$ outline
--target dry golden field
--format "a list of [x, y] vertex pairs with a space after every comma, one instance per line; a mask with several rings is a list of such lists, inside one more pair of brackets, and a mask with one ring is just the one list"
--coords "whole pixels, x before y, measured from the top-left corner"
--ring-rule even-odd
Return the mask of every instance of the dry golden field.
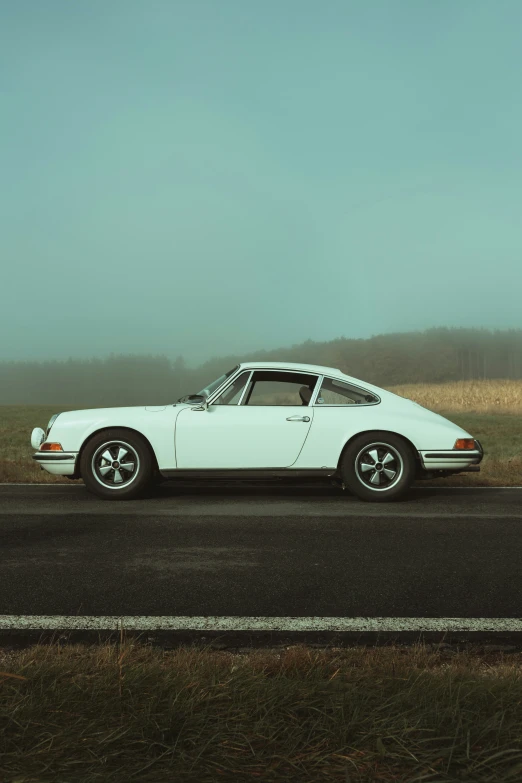
[[[463, 473], [450, 478], [434, 480], [423, 484], [454, 486], [522, 486], [522, 381], [500, 380], [483, 380], [436, 384], [421, 384], [390, 387], [390, 391], [413, 400], [429, 409], [440, 413], [463, 428], [482, 442], [485, 452], [480, 473]], [[53, 413], [72, 409], [58, 404], [57, 406], [0, 406], [0, 482], [22, 482], [69, 483], [69, 479], [54, 477], [41, 470], [31, 459], [32, 451], [29, 440], [31, 431], [36, 425], [44, 427]]]
[[522, 380], [500, 380], [491, 380], [462, 381], [436, 384], [411, 384], [393, 387], [389, 387], [389, 391], [412, 400], [436, 412], [461, 412], [465, 413], [512, 414], [522, 413]]

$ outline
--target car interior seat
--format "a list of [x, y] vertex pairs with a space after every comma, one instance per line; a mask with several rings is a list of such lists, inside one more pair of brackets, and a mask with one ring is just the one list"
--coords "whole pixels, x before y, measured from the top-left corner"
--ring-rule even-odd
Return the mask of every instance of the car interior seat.
[[306, 406], [309, 404], [312, 394], [312, 392], [308, 387], [304, 386], [300, 388], [299, 393], [302, 403], [302, 405]]

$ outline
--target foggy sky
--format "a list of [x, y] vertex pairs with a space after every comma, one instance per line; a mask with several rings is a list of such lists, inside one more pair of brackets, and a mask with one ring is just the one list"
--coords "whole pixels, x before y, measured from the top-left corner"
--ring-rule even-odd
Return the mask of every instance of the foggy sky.
[[522, 60], [522, 4], [516, 0], [357, 0], [149, 0], [21, 0], [0, 5], [0, 359], [68, 358], [126, 353], [183, 354], [189, 362], [302, 342], [444, 326], [521, 328], [522, 256], [522, 109], [520, 79]]

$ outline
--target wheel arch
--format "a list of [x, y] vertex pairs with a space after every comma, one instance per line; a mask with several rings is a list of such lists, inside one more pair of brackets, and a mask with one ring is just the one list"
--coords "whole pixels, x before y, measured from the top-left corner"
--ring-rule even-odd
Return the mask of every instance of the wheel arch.
[[119, 430], [137, 435], [144, 441], [148, 448], [153, 461], [153, 468], [155, 472], [159, 472], [159, 468], [155, 452], [149, 439], [141, 432], [131, 427], [125, 426], [114, 425], [110, 426], [102, 426], [88, 435], [83, 442], [77, 457], [74, 478], [81, 478], [80, 466], [83, 453], [89, 442], [96, 436], [105, 431], [114, 430]]
[[421, 465], [419, 452], [411, 440], [402, 434], [392, 430], [374, 429], [368, 429], [356, 433], [347, 440], [342, 449], [337, 464], [336, 472], [340, 471], [343, 458], [346, 451], [354, 440], [360, 436], [377, 432], [391, 434], [399, 438], [408, 444], [416, 460], [417, 466], [416, 464], [417, 470]]

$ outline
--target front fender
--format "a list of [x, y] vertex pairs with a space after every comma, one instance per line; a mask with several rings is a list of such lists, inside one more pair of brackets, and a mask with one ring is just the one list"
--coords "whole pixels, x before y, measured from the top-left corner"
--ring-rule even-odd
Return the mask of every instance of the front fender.
[[149, 442], [160, 469], [175, 468], [174, 430], [176, 418], [182, 408], [172, 405], [148, 410], [144, 407], [82, 410], [62, 413], [55, 422], [47, 439], [61, 444], [65, 452], [79, 453], [87, 441], [95, 434], [105, 429], [122, 428], [137, 432]]

